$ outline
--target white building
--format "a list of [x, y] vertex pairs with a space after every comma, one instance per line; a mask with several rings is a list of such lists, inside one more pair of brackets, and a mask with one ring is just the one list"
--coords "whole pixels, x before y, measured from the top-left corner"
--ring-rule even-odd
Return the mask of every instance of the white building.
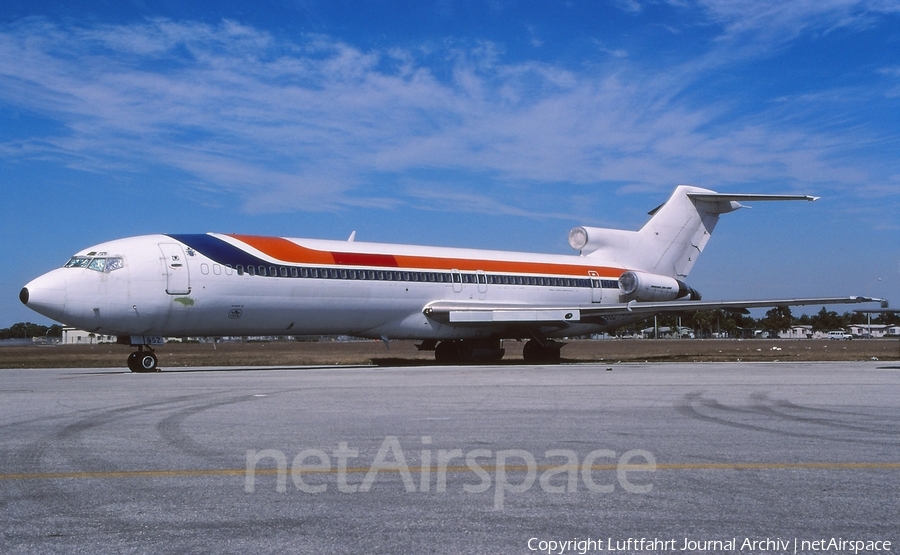
[[62, 332], [61, 344], [68, 345], [76, 344], [77, 345], [85, 345], [105, 343], [116, 343], [118, 337], [111, 335], [101, 335], [92, 333], [82, 330], [65, 327]]
[[695, 338], [695, 335], [692, 329], [684, 326], [676, 327], [661, 326], [657, 328], [651, 327], [641, 330], [642, 337], [645, 338], [655, 338], [654, 337], [670, 339], [670, 338], [691, 339]]
[[895, 337], [900, 337], [900, 325], [872, 324], [858, 324], [850, 326], [850, 333], [855, 336], [860, 337], [869, 335], [874, 338]]
[[812, 326], [808, 325], [795, 325], [788, 330], [779, 332], [777, 337], [784, 339], [807, 339], [813, 336]]

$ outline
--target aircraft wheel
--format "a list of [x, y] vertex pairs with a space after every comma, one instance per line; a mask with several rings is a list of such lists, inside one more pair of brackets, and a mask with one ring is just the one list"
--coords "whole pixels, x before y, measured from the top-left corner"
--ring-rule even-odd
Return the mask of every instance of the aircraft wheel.
[[140, 359], [139, 356], [142, 353], [136, 352], [132, 352], [128, 357], [127, 361], [127, 365], [129, 369], [133, 372], [138, 372], [139, 370]]
[[154, 372], [158, 371], [158, 357], [154, 353], [150, 352], [145, 352], [140, 354], [140, 366], [142, 372]]
[[435, 349], [435, 360], [439, 362], [455, 362], [460, 360], [459, 346], [457, 342], [445, 340], [440, 342]]
[[138, 351], [130, 354], [127, 361], [128, 368], [133, 372], [142, 373], [156, 372], [159, 371], [158, 364], [158, 358], [154, 353], [147, 351]]
[[545, 354], [544, 361], [550, 363], [559, 363], [561, 359], [561, 349], [552, 347], [545, 347]]
[[435, 361], [446, 363], [467, 363], [479, 361], [499, 361], [503, 356], [506, 350], [500, 347], [500, 340], [443, 340], [435, 349]]
[[525, 362], [532, 363], [558, 363], [560, 360], [560, 346], [556, 347], [554, 342], [548, 342], [547, 345], [542, 345], [538, 342], [534, 340], [530, 340], [523, 346], [523, 358]]

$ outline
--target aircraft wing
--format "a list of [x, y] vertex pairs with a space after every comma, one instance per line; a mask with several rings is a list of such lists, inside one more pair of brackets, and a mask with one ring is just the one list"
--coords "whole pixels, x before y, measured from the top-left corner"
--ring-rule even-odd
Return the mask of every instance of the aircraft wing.
[[701, 301], [633, 302], [612, 304], [593, 304], [566, 306], [554, 305], [495, 304], [487, 303], [436, 301], [424, 306], [423, 314], [452, 324], [486, 324], [490, 323], [551, 324], [563, 325], [582, 322], [588, 323], [608, 317], [624, 315], [644, 315], [648, 317], [655, 314], [692, 312], [721, 309], [726, 311], [745, 312], [749, 309], [785, 306], [848, 304], [875, 302], [886, 303], [882, 299], [860, 296], [728, 301]]

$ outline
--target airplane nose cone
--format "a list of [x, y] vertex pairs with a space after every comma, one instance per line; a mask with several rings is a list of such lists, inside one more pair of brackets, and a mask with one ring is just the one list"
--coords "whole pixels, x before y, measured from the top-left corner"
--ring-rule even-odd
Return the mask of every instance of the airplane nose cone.
[[66, 292], [65, 282], [60, 275], [54, 272], [50, 272], [28, 283], [20, 292], [19, 297], [21, 302], [31, 309], [52, 319], [59, 320], [65, 310]]

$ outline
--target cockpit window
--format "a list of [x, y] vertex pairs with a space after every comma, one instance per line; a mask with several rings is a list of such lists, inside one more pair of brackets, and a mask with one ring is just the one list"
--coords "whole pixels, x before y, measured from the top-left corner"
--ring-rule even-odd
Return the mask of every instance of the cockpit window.
[[86, 268], [95, 271], [108, 273], [124, 267], [124, 263], [122, 257], [100, 257], [94, 258], [86, 256], [74, 256], [66, 263], [64, 267], [69, 268]]
[[106, 267], [106, 263], [107, 259], [105, 258], [94, 258], [89, 265], [88, 269], [100, 272], [104, 272]]
[[82, 268], [87, 267], [90, 263], [91, 259], [88, 257], [75, 256], [70, 259], [65, 265], [64, 267], [69, 268]]

